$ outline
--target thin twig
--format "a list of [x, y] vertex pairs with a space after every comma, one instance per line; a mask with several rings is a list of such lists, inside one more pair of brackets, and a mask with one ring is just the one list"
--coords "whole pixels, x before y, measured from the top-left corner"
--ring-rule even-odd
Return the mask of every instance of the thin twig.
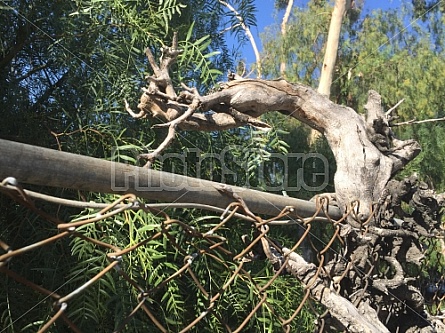
[[402, 103], [404, 102], [404, 99], [402, 99], [391, 108], [385, 112], [385, 116], [389, 116], [391, 113], [393, 111]]
[[131, 108], [129, 104], [126, 99], [124, 99], [125, 107], [126, 111], [134, 118], [138, 119], [139, 118], [144, 118], [146, 116], [146, 112], [143, 110], [142, 109], [139, 113], [135, 113]]
[[157, 128], [169, 126], [169, 128], [167, 136], [161, 144], [152, 152], [147, 154], [142, 154], [138, 157], [144, 158], [148, 160], [145, 166], [150, 167], [154, 159], [168, 147], [173, 140], [176, 133], [176, 129], [179, 124], [184, 121], [192, 115], [199, 106], [200, 102], [199, 94], [192, 103], [184, 114], [177, 118], [167, 123], [152, 126]]
[[406, 125], [419, 124], [423, 123], [432, 122], [445, 121], [445, 117], [440, 117], [442, 118], [438, 118], [422, 120], [417, 121], [415, 118], [408, 121], [392, 124], [392, 126], [399, 126]]

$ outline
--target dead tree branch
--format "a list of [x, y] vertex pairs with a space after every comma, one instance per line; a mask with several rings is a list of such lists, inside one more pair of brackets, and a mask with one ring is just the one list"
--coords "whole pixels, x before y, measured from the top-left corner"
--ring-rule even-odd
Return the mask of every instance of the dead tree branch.
[[[445, 200], [414, 179], [397, 182], [390, 179], [420, 153], [420, 145], [414, 140], [398, 140], [391, 129], [389, 114], [383, 111], [381, 97], [376, 91], [370, 91], [365, 108], [365, 115], [360, 115], [351, 108], [335, 104], [326, 97], [310, 87], [284, 80], [236, 79], [221, 85], [221, 89], [206, 96], [201, 96], [187, 88], [178, 95], [167, 94], [164, 88], [156, 86], [156, 77], [149, 81], [149, 90], [144, 92], [141, 100], [149, 98], [156, 103], [156, 109], [145, 106], [139, 108], [147, 115], [165, 115], [165, 119], [176, 124], [178, 128], [198, 130], [221, 130], [246, 124], [268, 126], [257, 119], [262, 115], [274, 111], [298, 119], [324, 135], [335, 157], [337, 170], [334, 179], [336, 202], [344, 216], [335, 225], [335, 235], [345, 247], [332, 260], [321, 258], [319, 267], [305, 261], [291, 250], [282, 248], [284, 255], [288, 257], [286, 269], [304, 283], [311, 296], [326, 306], [335, 321], [333, 327], [352, 332], [388, 332], [397, 329], [403, 330], [424, 325], [444, 326], [424, 313], [424, 298], [415, 282], [416, 276], [410, 276], [404, 264], [408, 263], [419, 266], [424, 254], [419, 239], [437, 237], [440, 232], [441, 213]], [[402, 205], [409, 204], [414, 210], [408, 213], [404, 211]], [[164, 67], [165, 71], [154, 76], [168, 76], [168, 68]], [[219, 117], [225, 118], [221, 123], [214, 120]], [[404, 318], [403, 324], [398, 323], [400, 318]]]
[[343, 326], [349, 332], [383, 333], [390, 331], [377, 319], [377, 315], [374, 309], [370, 308], [364, 313], [360, 311], [349, 301], [336, 293], [332, 290], [325, 286], [321, 278], [317, 276], [317, 268], [314, 264], [306, 262], [300, 255], [283, 247], [284, 254], [290, 258], [287, 269], [293, 275], [303, 282], [310, 292], [311, 296], [325, 306], [331, 313]]
[[434, 122], [445, 121], [445, 117], [441, 117], [441, 118], [428, 119], [424, 120], [416, 120], [415, 118], [408, 121], [396, 123], [390, 124], [393, 126], [399, 126], [408, 125], [419, 124], [423, 123]]
[[221, 85], [221, 90], [206, 96], [199, 96], [188, 91], [176, 95], [171, 89], [168, 68], [178, 54], [176, 48], [163, 48], [165, 54], [159, 67], [152, 63], [152, 57], [149, 58], [155, 74], [148, 79], [149, 87], [144, 91], [138, 108], [146, 115], [150, 114], [155, 117], [161, 117], [168, 121], [178, 118], [187, 110], [185, 106], [196, 102], [199, 106], [193, 114], [187, 117], [181, 117], [175, 126], [188, 130], [222, 130], [248, 124], [268, 128], [258, 118], [263, 114], [270, 111], [277, 111], [292, 117], [296, 118], [324, 134], [334, 154], [337, 164], [337, 170], [334, 181], [336, 189], [337, 200], [342, 211], [346, 211], [350, 203], [359, 200], [361, 210], [355, 214], [362, 223], [370, 217], [372, 204], [378, 201], [385, 186], [393, 174], [402, 168], [420, 152], [420, 146], [414, 140], [400, 141], [393, 136], [381, 105], [381, 96], [377, 93], [371, 90], [366, 108], [368, 113], [365, 119], [350, 108], [333, 103], [326, 97], [309, 87], [299, 84], [290, 83], [284, 80], [272, 80], [250, 79], [233, 80]]
[[395, 105], [385, 112], [385, 114], [388, 118], [391, 113], [392, 112], [402, 103], [404, 102], [404, 99], [401, 99], [400, 101], [395, 104]]

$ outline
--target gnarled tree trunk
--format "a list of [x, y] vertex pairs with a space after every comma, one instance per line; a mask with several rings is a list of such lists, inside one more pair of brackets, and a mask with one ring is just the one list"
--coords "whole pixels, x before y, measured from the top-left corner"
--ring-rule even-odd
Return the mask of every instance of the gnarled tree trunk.
[[[148, 78], [149, 86], [145, 88], [136, 114], [127, 106], [127, 111], [135, 117], [155, 116], [163, 118], [169, 122], [155, 127], [169, 127], [169, 134], [163, 144], [154, 152], [145, 156], [149, 160], [156, 158], [173, 138], [175, 129], [211, 131], [247, 125], [264, 128], [268, 126], [257, 118], [267, 112], [278, 112], [300, 120], [323, 134], [332, 149], [337, 165], [334, 182], [336, 199], [342, 213], [348, 214], [348, 218], [335, 226], [340, 230], [338, 235], [347, 246], [342, 254], [324, 264], [321, 274], [325, 280], [313, 274], [316, 267], [286, 248], [281, 248], [282, 255], [287, 258], [286, 269], [308, 287], [311, 296], [325, 305], [334, 319], [333, 324], [337, 329], [353, 332], [381, 332], [390, 331], [390, 326], [405, 329], [429, 325], [431, 332], [445, 327], [440, 321], [423, 314], [424, 299], [415, 283], [415, 278], [407, 278], [402, 264], [407, 261], [418, 265], [422, 256], [419, 235], [433, 238], [440, 225], [440, 210], [445, 204], [445, 200], [431, 191], [424, 191], [416, 180], [389, 183], [392, 177], [420, 152], [420, 145], [414, 140], [401, 141], [395, 138], [391, 130], [389, 120], [382, 108], [380, 95], [374, 91], [369, 92], [365, 115], [360, 115], [351, 108], [335, 104], [326, 96], [309, 87], [296, 83], [290, 83], [284, 80], [234, 79], [221, 85], [221, 90], [206, 96], [200, 96], [197, 91], [186, 87], [177, 95], [168, 76], [168, 68], [177, 55], [175, 41], [172, 48], [164, 48], [164, 57], [159, 68], [149, 50], [147, 54], [155, 75]], [[372, 279], [373, 274], [380, 272], [380, 265], [392, 267], [378, 279]], [[401, 202], [413, 204], [413, 213], [403, 212]], [[326, 281], [331, 281], [338, 289], [334, 292]], [[395, 313], [390, 310], [395, 301], [398, 309]], [[407, 318], [401, 325], [397, 316]], [[419, 318], [411, 317], [410, 312], [415, 312]], [[267, 257], [274, 262], [280, 258]], [[405, 223], [398, 223], [399, 219], [405, 219]], [[390, 251], [385, 247], [390, 244]], [[376, 306], [381, 301], [383, 305]]]

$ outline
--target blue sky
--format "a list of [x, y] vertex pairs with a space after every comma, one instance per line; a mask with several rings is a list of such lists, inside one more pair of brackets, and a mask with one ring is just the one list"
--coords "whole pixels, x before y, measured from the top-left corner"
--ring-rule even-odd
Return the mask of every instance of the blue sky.
[[[252, 29], [252, 33], [254, 36], [258, 47], [261, 52], [261, 42], [259, 36], [260, 33], [264, 31], [264, 28], [274, 23], [277, 17], [281, 21], [283, 13], [277, 13], [274, 7], [275, 0], [256, 0], [257, 14], [256, 12], [258, 26]], [[386, 9], [389, 8], [400, 8], [403, 0], [364, 0], [365, 12], [378, 8]], [[243, 56], [247, 61], [247, 63], [253, 63], [255, 59], [251, 46], [248, 42], [242, 49]], [[294, 6], [302, 6], [307, 3], [307, 0], [294, 0]], [[228, 39], [230, 40], [229, 34]]]

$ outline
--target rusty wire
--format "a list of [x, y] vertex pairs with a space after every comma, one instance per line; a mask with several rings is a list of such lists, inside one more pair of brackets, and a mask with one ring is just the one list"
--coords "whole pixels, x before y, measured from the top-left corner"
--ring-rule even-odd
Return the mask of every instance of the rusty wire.
[[[220, 222], [210, 226], [205, 232], [197, 230], [184, 221], [172, 218], [162, 209], [144, 204], [131, 194], [120, 196], [113, 202], [105, 206], [98, 206], [101, 210], [71, 222], [66, 222], [48, 214], [37, 208], [32, 197], [27, 193], [34, 193], [23, 189], [15, 182], [10, 179], [0, 183], [0, 191], [7, 195], [33, 212], [52, 222], [55, 226], [49, 233], [48, 237], [32, 244], [25, 244], [19, 248], [13, 249], [8, 245], [8, 240], [0, 240], [0, 273], [10, 278], [32, 290], [53, 300], [53, 313], [40, 328], [39, 332], [47, 332], [56, 320], [63, 320], [72, 332], [80, 332], [79, 328], [67, 316], [72, 300], [103, 278], [111, 271], [115, 271], [138, 295], [133, 307], [122, 320], [114, 332], [121, 332], [136, 314], [145, 313], [146, 320], [150, 321], [162, 332], [168, 332], [168, 328], [159, 320], [150, 308], [149, 303], [151, 298], [170, 282], [184, 275], [188, 275], [207, 302], [205, 310], [189, 323], [184, 323], [180, 332], [188, 332], [206, 317], [212, 315], [219, 316], [213, 311], [224, 298], [225, 293], [236, 279], [243, 279], [252, 285], [252, 292], [258, 298], [251, 311], [237, 327], [232, 329], [225, 323], [228, 332], [241, 332], [260, 308], [267, 308], [281, 323], [284, 332], [290, 332], [290, 325], [310, 298], [310, 290], [314, 282], [322, 275], [324, 279], [329, 278], [323, 268], [326, 253], [331, 250], [336, 240], [342, 246], [343, 242], [340, 236], [340, 224], [347, 216], [338, 221], [330, 219], [326, 209], [328, 202], [322, 198], [316, 199], [317, 209], [312, 217], [297, 219], [305, 230], [300, 238], [290, 245], [291, 252], [299, 250], [300, 246], [311, 234], [311, 228], [319, 213], [323, 210], [328, 218], [323, 222], [332, 224], [333, 231], [327, 241], [323, 242], [323, 248], [317, 250], [318, 262], [316, 273], [306, 285], [299, 304], [288, 318], [283, 318], [275, 312], [273, 304], [268, 301], [268, 289], [285, 270], [290, 256], [284, 255], [273, 276], [263, 285], [257, 283], [244, 266], [250, 260], [252, 251], [259, 246], [264, 250], [265, 255], [271, 262], [276, 261], [276, 253], [281, 250], [269, 236], [271, 225], [283, 218], [287, 218], [293, 207], [287, 207], [275, 217], [264, 220], [251, 212], [243, 201], [236, 198], [220, 216]], [[63, 239], [76, 237], [105, 249], [108, 264], [87, 281], [65, 295], [61, 295], [27, 279], [8, 268], [9, 262], [26, 253]], [[183, 256], [183, 265], [156, 286], [143, 285], [127, 273], [122, 265], [123, 257], [152, 241], [166, 239], [171, 247]], [[100, 226], [101, 222], [127, 212], [140, 209], [163, 218], [162, 222], [152, 230], [151, 235], [133, 245], [129, 243], [121, 248], [109, 242], [85, 236], [79, 231], [82, 227], [94, 224]], [[256, 230], [256, 237], [236, 253], [228, 247], [227, 239], [217, 233], [236, 217], [244, 216], [243, 220], [251, 221], [252, 228]], [[194, 270], [193, 262], [198, 256], [211, 258], [225, 267], [230, 274], [226, 282], [217, 290], [211, 290], [202, 283], [202, 277], [198, 276]], [[190, 249], [183, 249], [171, 234], [172, 226], [180, 227], [184, 233], [202, 241], [204, 245]], [[348, 261], [345, 271], [332, 282], [336, 287], [351, 269], [356, 269]], [[221, 254], [231, 258], [231, 264], [222, 259]], [[323, 313], [316, 313], [317, 318], [323, 318]], [[40, 200], [47, 199], [51, 196], [41, 196]], [[355, 301], [360, 302], [361, 294]], [[311, 304], [309, 308], [316, 311]], [[371, 274], [372, 268], [366, 274]]]

